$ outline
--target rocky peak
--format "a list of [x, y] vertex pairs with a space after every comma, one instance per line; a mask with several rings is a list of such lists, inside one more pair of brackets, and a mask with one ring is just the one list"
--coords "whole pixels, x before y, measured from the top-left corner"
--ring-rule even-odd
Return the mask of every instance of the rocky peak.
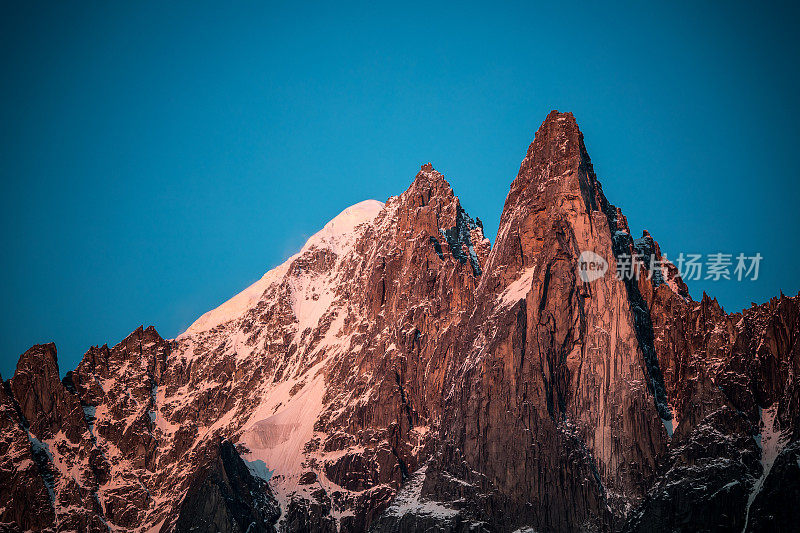
[[409, 188], [401, 195], [404, 203], [411, 207], [424, 207], [433, 201], [437, 201], [445, 203], [452, 201], [455, 197], [451, 186], [442, 174], [435, 170], [430, 162], [422, 165]]
[[480, 276], [483, 264], [489, 252], [490, 247], [488, 239], [484, 237], [482, 224], [469, 216], [454, 193], [452, 188], [443, 175], [434, 169], [431, 163], [423, 164], [410, 186], [405, 192], [389, 201], [390, 210], [388, 215], [397, 218], [397, 229], [403, 234], [411, 234], [428, 239], [428, 247], [434, 251], [442, 261], [449, 255], [463, 265], [468, 265], [475, 277]]
[[18, 383], [29, 379], [35, 379], [41, 382], [49, 382], [53, 376], [58, 377], [58, 365], [56, 347], [54, 343], [48, 343], [34, 345], [22, 354], [18, 361], [14, 375], [12, 379], [16, 378]]
[[83, 357], [76, 370], [68, 372], [66, 378], [75, 387], [85, 405], [96, 406], [103, 403], [103, 399], [109, 393], [101, 384], [106, 380], [111, 379], [110, 385], [118, 386], [130, 381], [133, 387], [127, 389], [126, 395], [135, 395], [145, 402], [150, 396], [150, 389], [158, 383], [165, 368], [165, 358], [169, 348], [168, 344], [151, 325], [146, 328], [140, 326], [111, 349], [106, 345], [90, 348]]
[[[516, 201], [517, 196], [524, 194], [524, 191], [532, 187], [542, 188], [554, 181], [561, 181], [565, 178], [573, 180], [567, 184], [574, 191], [579, 191], [576, 172], [582, 165], [590, 166], [583, 140], [583, 136], [572, 113], [561, 113], [552, 110], [538, 129], [522, 163], [517, 177], [512, 183], [506, 206]], [[585, 174], [590, 168], [583, 168]]]
[[[452, 350], [460, 356], [455, 359], [452, 390], [445, 427], [466, 428], [451, 436], [453, 449], [463, 450], [467, 462], [488, 476], [504, 494], [520, 494], [520, 502], [545, 501], [538, 487], [562, 483], [545, 472], [551, 470], [581, 477], [588, 471], [597, 484], [586, 484], [582, 495], [559, 491], [571, 504], [570, 510], [542, 521], [549, 504], [531, 512], [524, 503], [516, 513], [533, 513], [532, 526], [543, 529], [565, 529], [564, 524], [587, 520], [601, 524], [644, 498], [643, 488], [655, 473], [657, 458], [667, 444], [656, 406], [664, 397], [654, 398], [652, 390], [657, 362], [652, 361], [652, 331], [646, 309], [628, 287], [614, 276], [616, 261], [613, 221], [622, 217], [605, 199], [572, 114], [552, 112], [539, 128], [507, 196], [497, 237], [478, 288], [477, 305]], [[603, 256], [611, 273], [587, 284], [577, 277], [578, 258], [584, 250]], [[542, 463], [557, 459], [560, 453], [549, 447], [574, 450], [574, 464], [544, 467]], [[514, 463], [513, 475], [496, 467]], [[486, 398], [478, 407], [465, 398]], [[531, 448], [544, 450], [541, 456], [531, 453]]]
[[[534, 140], [529, 146], [522, 167], [533, 168], [540, 165], [557, 164], [561, 161], [581, 156], [581, 143], [583, 138], [574, 116], [571, 112], [562, 113], [554, 109], [546, 117], [536, 132]], [[526, 177], [523, 172], [522, 178]]]
[[14, 375], [10, 381], [10, 388], [24, 418], [33, 434], [40, 439], [50, 438], [63, 428], [72, 442], [78, 442], [83, 431], [82, 417], [78, 399], [65, 388], [60, 378], [55, 343], [34, 345], [21, 356]]
[[552, 111], [539, 127], [522, 163], [516, 179], [512, 182], [501, 216], [497, 239], [488, 260], [486, 270], [492, 273], [484, 283], [484, 289], [494, 292], [501, 291], [517, 277], [522, 270], [533, 267], [536, 259], [548, 243], [574, 235], [573, 245], [579, 246], [578, 254], [582, 250], [595, 250], [598, 239], [609, 236], [608, 215], [614, 208], [609, 205], [595, 176], [591, 162], [583, 142], [583, 137], [572, 114]]

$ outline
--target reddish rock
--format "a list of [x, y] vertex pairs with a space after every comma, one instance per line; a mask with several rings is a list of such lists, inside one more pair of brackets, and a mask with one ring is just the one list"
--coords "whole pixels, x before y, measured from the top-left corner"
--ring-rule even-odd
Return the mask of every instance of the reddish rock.
[[[710, 296], [694, 302], [673, 264], [653, 268], [648, 259], [662, 259], [660, 248], [649, 232], [634, 240], [622, 211], [606, 200], [573, 115], [553, 111], [539, 128], [507, 196], [494, 248], [484, 236], [480, 221], [469, 216], [443, 176], [426, 163], [402, 195], [353, 205], [309, 239], [301, 251], [234, 298], [203, 316], [175, 340], [163, 340], [153, 327], [139, 328], [116, 346], [91, 347], [77, 368], [60, 380], [54, 345], [37, 345], [21, 356], [16, 375], [0, 389], [0, 517], [4, 529], [108, 530], [341, 531], [512, 531], [521, 528], [550, 531], [762, 530], [796, 524], [800, 394], [796, 377], [800, 371], [800, 297], [781, 297], [730, 315]], [[610, 271], [590, 283], [578, 276], [579, 259], [585, 250], [603, 257]], [[632, 254], [643, 277], [620, 281], [613, 273]]]

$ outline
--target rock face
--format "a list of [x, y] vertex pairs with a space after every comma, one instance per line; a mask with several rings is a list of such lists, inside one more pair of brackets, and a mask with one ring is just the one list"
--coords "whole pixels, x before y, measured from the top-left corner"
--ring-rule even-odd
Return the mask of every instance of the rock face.
[[211, 447], [211, 452], [204, 465], [195, 475], [180, 508], [180, 512], [173, 530], [179, 532], [190, 531], [216, 533], [221, 532], [267, 532], [275, 530], [273, 526], [280, 514], [280, 510], [264, 480], [260, 480], [252, 475], [230, 441], [221, 441], [218, 445]]
[[518, 523], [544, 529], [609, 528], [641, 500], [654, 475], [657, 459], [666, 449], [667, 437], [649, 384], [650, 378], [630, 290], [612, 274], [588, 284], [576, 277], [579, 254], [586, 249], [608, 259], [614, 269], [615, 236], [620, 230], [616, 210], [608, 204], [593, 172], [580, 132], [571, 116], [552, 114], [540, 129], [511, 188], [501, 220], [498, 237], [488, 259], [485, 277], [477, 289], [477, 305], [453, 338], [450, 393], [447, 398], [442, 438], [461, 453], [466, 463], [483, 474], [492, 487], [510, 499]]
[[[482, 224], [468, 215], [444, 177], [426, 164], [405, 192], [382, 203], [369, 200], [346, 209], [309, 240], [299, 252], [222, 306], [205, 314], [175, 340], [164, 340], [152, 327], [138, 329], [116, 346], [91, 347], [77, 368], [60, 380], [55, 345], [37, 345], [21, 356], [16, 373], [0, 390], [0, 530], [273, 531], [631, 531], [792, 530], [800, 517], [800, 393], [797, 382], [800, 360], [800, 297], [784, 297], [729, 315], [709, 296], [693, 302], [674, 265], [633, 259], [642, 276], [620, 280], [613, 274], [632, 254], [662, 260], [657, 242], [647, 233], [634, 240], [622, 212], [605, 198], [572, 114], [551, 112], [537, 132], [508, 194], [494, 246], [484, 237]], [[608, 274], [587, 282], [580, 274], [582, 253], [593, 252], [608, 264]]]

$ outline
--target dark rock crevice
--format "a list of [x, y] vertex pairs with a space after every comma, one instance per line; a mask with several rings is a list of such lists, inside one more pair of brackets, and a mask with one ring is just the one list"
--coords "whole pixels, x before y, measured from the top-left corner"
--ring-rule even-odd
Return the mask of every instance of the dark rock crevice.
[[225, 439], [208, 449], [205, 461], [197, 471], [179, 508], [179, 513], [174, 525], [166, 524], [161, 532], [229, 533], [260, 532], [267, 533], [276, 531], [274, 525], [280, 515], [280, 510], [266, 483], [261, 480], [254, 478], [232, 444]]
[[[625, 286], [632, 315], [637, 339], [643, 356], [648, 378], [648, 386], [654, 398], [656, 408], [661, 418], [665, 420], [672, 420], [673, 415], [669, 406], [664, 378], [660, 366], [654, 343], [654, 331], [649, 307], [639, 289], [637, 276], [623, 276], [622, 280]], [[617, 209], [612, 205], [607, 203], [603, 207], [612, 236], [612, 250], [618, 263], [622, 261], [636, 261], [633, 256], [634, 246], [633, 240], [625, 227], [618, 226]]]

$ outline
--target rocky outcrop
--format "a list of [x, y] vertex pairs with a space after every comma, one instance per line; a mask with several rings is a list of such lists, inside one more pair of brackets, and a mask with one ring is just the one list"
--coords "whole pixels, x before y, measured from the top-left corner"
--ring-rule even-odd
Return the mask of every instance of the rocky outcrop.
[[[180, 337], [165, 341], [152, 327], [138, 329], [116, 346], [92, 347], [61, 381], [54, 345], [38, 345], [22, 355], [16, 372], [0, 391], [0, 530], [258, 531], [591, 531], [786, 530], [795, 523], [798, 498], [800, 297], [782, 297], [731, 315], [708, 296], [697, 303], [650, 233], [633, 239], [622, 211], [606, 200], [573, 115], [552, 111], [539, 128], [507, 196], [494, 246], [484, 237], [481, 222], [470, 217], [444, 177], [426, 163], [406, 191], [383, 202], [366, 201], [346, 209], [310, 239], [299, 252], [222, 306], [203, 315]], [[587, 281], [580, 271], [585, 252], [601, 258], [609, 272]], [[643, 275], [620, 279], [613, 274], [627, 265]]]
[[252, 476], [230, 441], [222, 441], [213, 447], [191, 480], [190, 486], [179, 508], [179, 514], [174, 527], [161, 529], [165, 531], [184, 532], [193, 531], [202, 533], [265, 532], [275, 531], [274, 525], [280, 514], [280, 510], [265, 481]]
[[62, 430], [70, 443], [78, 443], [86, 430], [80, 403], [75, 395], [69, 393], [61, 383], [55, 345], [51, 343], [32, 347], [20, 357], [14, 376], [9, 382], [10, 391], [19, 406], [19, 414], [32, 433], [42, 440], [52, 438]]
[[52, 473], [47, 463], [47, 457], [37, 442], [32, 440], [22, 421], [19, 407], [14, 400], [6, 381], [0, 389], [0, 499], [4, 506], [0, 515], [0, 530], [5, 531], [30, 530], [44, 531], [51, 527], [55, 520], [55, 511], [52, 490]]
[[[10, 476], [14, 486], [11, 499], [3, 502], [6, 510], [17, 516], [16, 523], [35, 529], [80, 530], [97, 531], [106, 530], [97, 498], [97, 480], [92, 469], [90, 459], [94, 448], [78, 397], [60, 381], [55, 344], [35, 345], [21, 356], [13, 377], [4, 384], [4, 412], [6, 416], [3, 437], [10, 449], [1, 476]], [[24, 490], [37, 505], [29, 506], [27, 501], [18, 499], [17, 490]], [[43, 488], [48, 500], [42, 498]]]

